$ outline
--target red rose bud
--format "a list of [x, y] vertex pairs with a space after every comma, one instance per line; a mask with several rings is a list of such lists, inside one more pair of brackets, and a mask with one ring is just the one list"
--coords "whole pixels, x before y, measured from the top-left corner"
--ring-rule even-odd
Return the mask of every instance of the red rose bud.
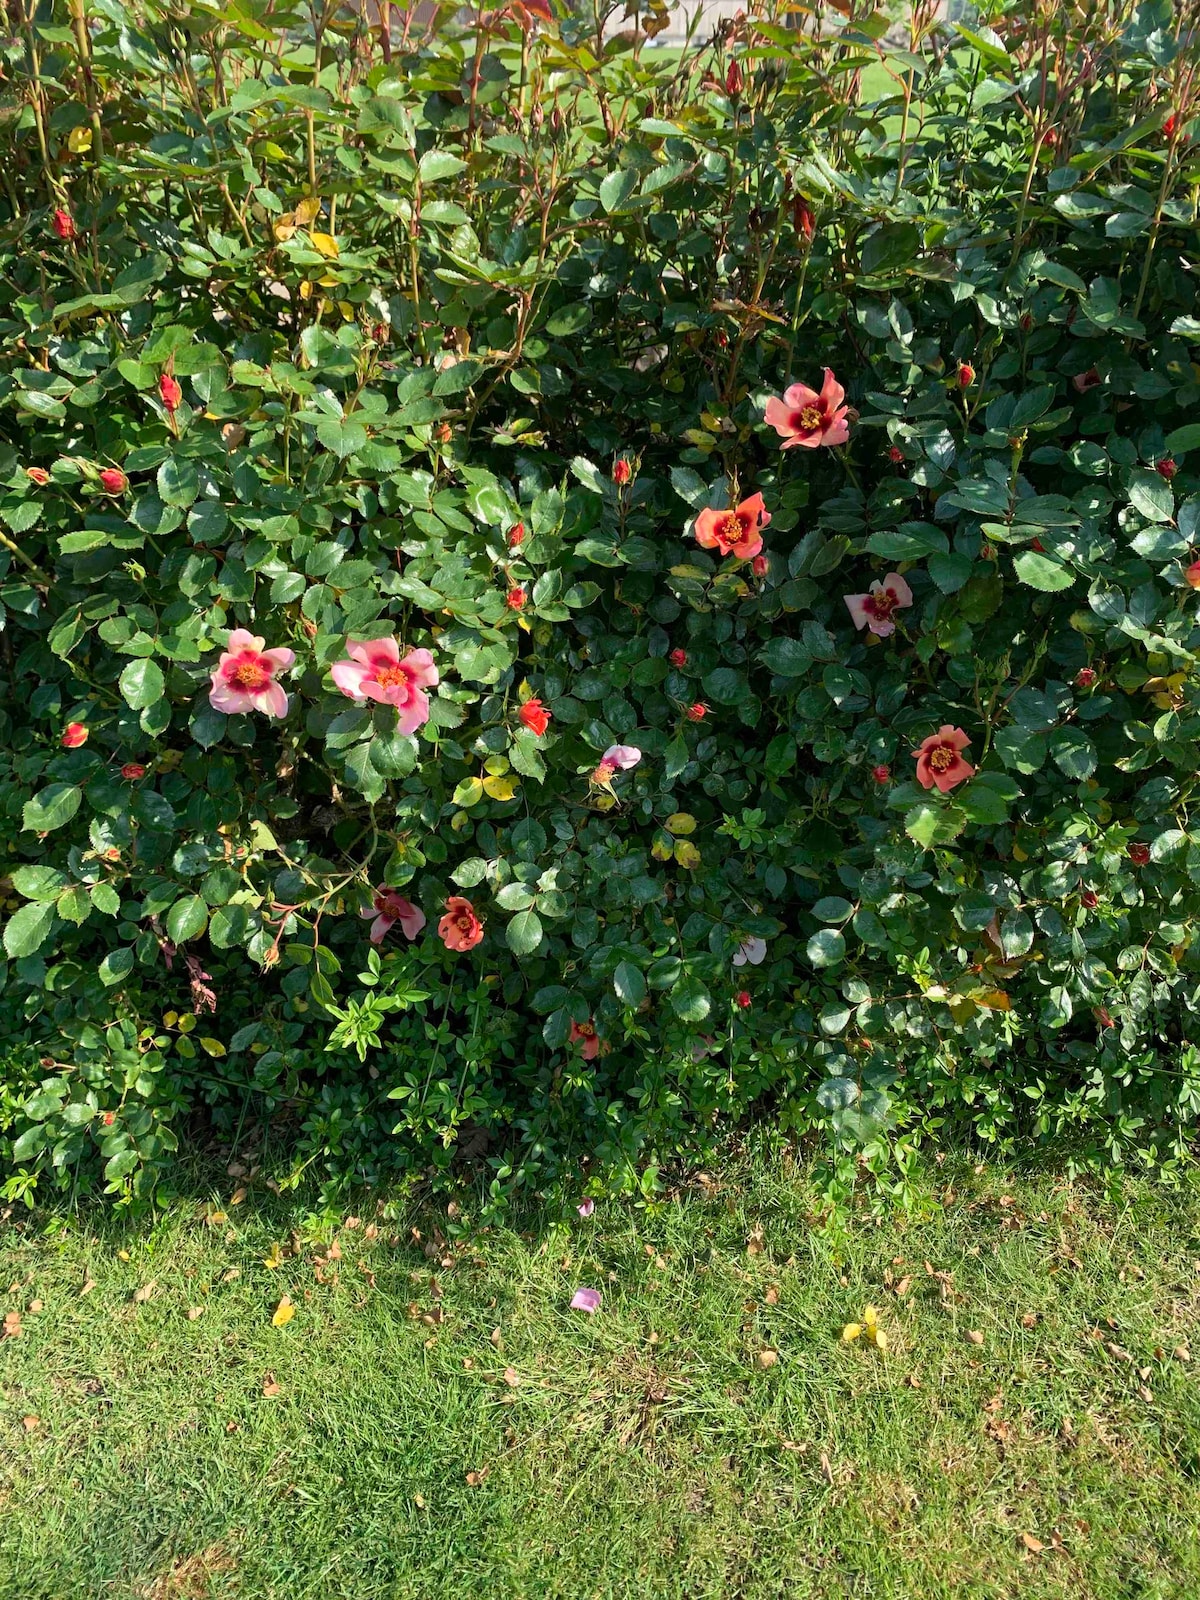
[[505, 602], [508, 608], [515, 610], [519, 610], [523, 608], [526, 602], [526, 593], [521, 587], [514, 587], [507, 592]]
[[964, 362], [960, 362], [957, 371], [957, 385], [962, 389], [968, 388], [975, 380], [976, 375], [975, 370], [971, 364]]
[[1035, 537], [1031, 542], [1031, 549], [1038, 553], [1045, 553], [1045, 548], [1040, 538]]
[[632, 468], [628, 459], [621, 457], [614, 462], [612, 470], [612, 480], [619, 487], [623, 487], [630, 482], [632, 475]]
[[752, 1004], [752, 997], [748, 991], [743, 990], [738, 992], [736, 999], [736, 1003], [739, 1008], [744, 1010], [750, 1008]]
[[551, 715], [538, 698], [532, 698], [521, 706], [518, 714], [519, 720], [539, 738], [545, 733], [551, 719]]
[[1108, 1029], [1115, 1027], [1115, 1022], [1106, 1008], [1102, 1007], [1097, 1007], [1093, 1009], [1093, 1014], [1097, 1022], [1102, 1029]]
[[1200, 589], [1200, 558], [1190, 564], [1186, 569], [1184, 575], [1186, 583], [1194, 589]]
[[1098, 903], [1098, 898], [1094, 891], [1088, 890], [1083, 890], [1080, 897], [1083, 906], [1089, 909], [1095, 908]]
[[1164, 120], [1162, 126], [1162, 130], [1164, 137], [1171, 141], [1178, 125], [1178, 121], [1176, 113], [1172, 112]]
[[50, 476], [49, 472], [45, 469], [40, 467], [28, 467], [24, 469], [29, 480], [38, 486], [44, 486], [49, 482]]
[[769, 563], [767, 557], [761, 554], [753, 558], [752, 563], [752, 572], [755, 577], [762, 578], [766, 576], [769, 570]]
[[116, 468], [106, 468], [99, 473], [100, 482], [105, 491], [111, 494], [120, 494], [126, 489], [128, 481], [124, 472]]
[[995, 561], [996, 557], [996, 552], [995, 547], [988, 543], [984, 543], [981, 547], [980, 554], [981, 559], [985, 561]]
[[694, 722], [700, 722], [706, 717], [708, 708], [702, 703], [697, 702], [688, 707], [686, 713], [687, 719]]
[[683, 668], [687, 663], [688, 659], [687, 652], [681, 648], [676, 648], [671, 651], [669, 657], [670, 662], [678, 668]]
[[116, 1120], [115, 1113], [110, 1111], [103, 1114], [102, 1121], [104, 1126], [113, 1126]]
[[142, 763], [131, 762], [122, 766], [120, 770], [120, 776], [127, 781], [132, 782], [137, 781], [145, 776], [146, 768]]
[[1133, 842], [1128, 847], [1127, 853], [1129, 861], [1134, 865], [1139, 867], [1147, 865], [1150, 861], [1151, 855], [1149, 846], [1143, 842]]
[[1033, 318], [1031, 314], [1027, 312], [1020, 317], [1019, 322], [1020, 329], [1024, 332], [1029, 332], [1033, 326]]
[[59, 208], [53, 213], [52, 226], [54, 232], [60, 240], [68, 241], [76, 238], [76, 229], [71, 214], [65, 209]]
[[172, 414], [177, 410], [182, 400], [182, 390], [176, 379], [169, 373], [164, 372], [161, 376], [159, 382], [159, 391], [162, 402], [167, 411]]
[[793, 220], [796, 231], [807, 243], [813, 239], [815, 231], [815, 216], [808, 204], [803, 198], [797, 197], [793, 203]]
[[84, 724], [77, 722], [70, 722], [61, 736], [61, 744], [64, 748], [73, 749], [82, 746], [87, 740], [90, 732]]
[[444, 421], [438, 425], [435, 431], [435, 437], [438, 443], [442, 444], [446, 444], [450, 442], [453, 436], [453, 431], [450, 424]]
[[1086, 689], [1092, 687], [1096, 681], [1097, 675], [1095, 669], [1088, 667], [1083, 667], [1076, 676], [1074, 682], [1077, 687]]
[[890, 767], [886, 764], [877, 764], [871, 770], [871, 776], [877, 784], [881, 785], [886, 784], [890, 781], [891, 777]]
[[1056, 128], [1050, 127], [1045, 132], [1043, 139], [1043, 143], [1044, 147], [1050, 150], [1057, 149], [1059, 142], [1059, 136]]
[[1168, 456], [1156, 462], [1155, 469], [1164, 480], [1170, 482], [1178, 473], [1178, 465], [1172, 457]]
[[904, 461], [904, 455], [902, 450], [897, 446], [893, 444], [888, 451], [888, 459], [894, 464], [898, 464]]
[[523, 543], [526, 536], [526, 530], [523, 522], [518, 522], [508, 530], [507, 541], [509, 548], [514, 549], [518, 547]]
[[728, 96], [735, 99], [741, 95], [744, 85], [744, 76], [737, 60], [732, 60], [727, 71], [725, 82], [725, 89]]

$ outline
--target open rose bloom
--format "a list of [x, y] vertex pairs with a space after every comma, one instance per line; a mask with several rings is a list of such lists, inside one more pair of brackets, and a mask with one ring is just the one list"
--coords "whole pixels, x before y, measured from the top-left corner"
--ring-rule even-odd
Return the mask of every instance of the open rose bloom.
[[777, 431], [783, 442], [781, 448], [832, 446], [844, 444], [848, 440], [849, 426], [844, 389], [836, 380], [831, 370], [825, 368], [822, 389], [818, 392], [802, 384], [791, 385], [781, 398], [771, 397], [765, 409], [764, 420]]
[[890, 636], [895, 630], [894, 612], [899, 609], [910, 607], [914, 601], [911, 590], [903, 578], [895, 573], [890, 573], [882, 580], [873, 582], [868, 593], [843, 597], [856, 628], [868, 627], [872, 634], [882, 637]]
[[295, 653], [287, 648], [264, 649], [264, 638], [254, 636], [244, 629], [235, 629], [230, 633], [227, 647], [211, 676], [210, 705], [224, 715], [259, 711], [276, 718], [286, 717], [288, 709], [288, 696], [276, 677], [295, 663]]
[[740, 559], [753, 559], [764, 547], [760, 530], [768, 525], [771, 519], [765, 509], [762, 494], [755, 494], [733, 509], [717, 510], [707, 508], [699, 513], [695, 526], [695, 536], [698, 543], [705, 548], [718, 550], [722, 556], [732, 555]]
[[418, 938], [427, 921], [424, 913], [396, 891], [389, 889], [380, 889], [375, 892], [371, 906], [361, 911], [360, 915], [374, 918], [369, 935], [371, 944], [380, 944], [394, 925], [399, 923], [404, 934], [411, 941]]
[[970, 740], [963, 730], [947, 724], [925, 739], [914, 755], [917, 763], [916, 780], [926, 789], [937, 787], [940, 792], [945, 793], [974, 775], [974, 768], [962, 757], [962, 751], [970, 745]]
[[580, 1025], [572, 1020], [570, 1029], [569, 1042], [579, 1044], [581, 1057], [585, 1060], [594, 1060], [600, 1051], [601, 1043], [594, 1023], [591, 1019]]
[[484, 926], [468, 900], [460, 896], [453, 896], [448, 899], [446, 912], [438, 922], [438, 933], [447, 948], [456, 952], [468, 951], [476, 946], [483, 938]]
[[405, 735], [412, 734], [429, 719], [429, 703], [425, 690], [438, 684], [439, 676], [430, 650], [416, 649], [401, 657], [398, 643], [393, 637], [367, 642], [348, 642], [348, 658], [334, 664], [331, 669], [333, 680], [343, 694], [360, 701], [369, 699], [396, 707], [399, 713], [398, 730]]

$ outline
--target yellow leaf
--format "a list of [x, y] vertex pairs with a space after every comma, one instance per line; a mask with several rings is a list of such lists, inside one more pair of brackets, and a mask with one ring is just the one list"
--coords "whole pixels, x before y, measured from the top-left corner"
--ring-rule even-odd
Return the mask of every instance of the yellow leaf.
[[687, 840], [683, 840], [676, 843], [674, 850], [675, 859], [680, 866], [688, 870], [693, 870], [701, 864], [701, 854], [697, 848]]
[[499, 755], [494, 755], [487, 758], [484, 763], [485, 772], [491, 776], [502, 776], [510, 771], [510, 763], [506, 757]]
[[487, 776], [482, 781], [482, 789], [491, 799], [502, 802], [510, 800], [516, 795], [519, 785], [515, 778], [508, 776]]
[[959, 1026], [964, 1026], [977, 1013], [977, 1006], [973, 1000], [962, 996], [955, 996], [949, 1000], [948, 1006], [955, 1023]]
[[695, 831], [697, 824], [696, 819], [692, 815], [685, 813], [675, 813], [667, 818], [664, 825], [667, 830], [675, 836], [690, 835]]
[[1010, 997], [1006, 992], [999, 990], [994, 990], [974, 996], [978, 1005], [985, 1008], [1001, 1011], [1009, 1011], [1011, 1007]]
[[275, 239], [279, 242], [285, 242], [293, 236], [296, 230], [294, 221], [290, 212], [277, 219], [273, 225], [273, 232]]
[[337, 259], [339, 255], [339, 246], [333, 236], [322, 232], [311, 232], [309, 236], [313, 247], [322, 255], [329, 259]]
[[1015, 860], [1023, 862], [1029, 859], [1026, 851], [1018, 844], [1015, 841], [1012, 846], [1012, 854]]
[[277, 1328], [284, 1327], [291, 1321], [295, 1314], [295, 1309], [288, 1296], [284, 1295], [280, 1299], [272, 1318], [272, 1325]]
[[93, 134], [91, 129], [80, 127], [76, 127], [71, 130], [68, 136], [68, 149], [75, 154], [85, 153], [91, 150], [93, 142]]
[[178, 1014], [172, 1010], [168, 1010], [162, 1017], [163, 1025], [169, 1028], [174, 1027], [178, 1021]]
[[877, 1328], [875, 1332], [874, 1341], [877, 1348], [882, 1352], [886, 1352], [888, 1345], [887, 1335], [883, 1330]]
[[282, 1264], [283, 1258], [279, 1244], [277, 1242], [272, 1244], [269, 1255], [263, 1259], [263, 1264], [266, 1268], [274, 1270]]
[[651, 851], [653, 858], [659, 861], [666, 861], [671, 859], [673, 851], [673, 846], [670, 839], [661, 834], [657, 834], [652, 842]]
[[842, 1330], [841, 1339], [844, 1342], [852, 1342], [858, 1339], [863, 1331], [863, 1327], [861, 1323], [853, 1322], [846, 1325]]
[[313, 284], [309, 280], [305, 280], [300, 283], [298, 290], [299, 296], [302, 301], [308, 301], [311, 297], [313, 289]]
[[198, 1040], [201, 1046], [207, 1054], [213, 1057], [224, 1057], [227, 1053], [225, 1045], [218, 1039], [210, 1036], [203, 1036]]
[[184, 1034], [190, 1034], [195, 1028], [197, 1023], [197, 1019], [194, 1014], [186, 1014], [179, 1017], [178, 1024], [179, 1031]]
[[322, 203], [319, 197], [313, 196], [306, 196], [295, 206], [295, 218], [298, 225], [307, 228], [319, 215]]

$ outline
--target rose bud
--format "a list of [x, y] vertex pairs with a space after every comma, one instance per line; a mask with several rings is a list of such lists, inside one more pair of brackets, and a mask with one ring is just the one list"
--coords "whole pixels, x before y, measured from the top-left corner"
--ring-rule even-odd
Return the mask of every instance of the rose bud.
[[671, 651], [669, 657], [670, 662], [678, 668], [682, 669], [687, 663], [688, 659], [687, 652], [681, 648], [676, 648]]
[[66, 241], [73, 240], [76, 236], [76, 228], [71, 214], [63, 208], [57, 208], [53, 214], [52, 221], [52, 229], [59, 239]]
[[108, 468], [101, 470], [99, 476], [100, 482], [105, 491], [111, 494], [120, 494], [126, 489], [128, 481], [123, 471], [116, 468]]

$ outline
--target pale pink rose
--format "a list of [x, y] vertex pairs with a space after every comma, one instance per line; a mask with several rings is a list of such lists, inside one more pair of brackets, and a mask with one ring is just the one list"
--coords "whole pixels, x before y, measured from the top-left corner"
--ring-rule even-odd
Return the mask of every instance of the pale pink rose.
[[589, 1197], [584, 1199], [577, 1208], [578, 1214], [585, 1219], [591, 1217], [595, 1209], [595, 1203], [594, 1199]]
[[642, 751], [636, 747], [619, 744], [610, 747], [604, 753], [602, 761], [615, 769], [628, 770], [638, 765], [642, 758]]
[[360, 701], [369, 699], [396, 707], [399, 712], [398, 729], [404, 735], [412, 734], [429, 719], [429, 703], [425, 690], [438, 684], [439, 676], [430, 651], [426, 649], [411, 650], [402, 659], [397, 641], [392, 637], [366, 642], [348, 641], [348, 658], [334, 664], [331, 669], [333, 680], [343, 694]]
[[250, 634], [246, 629], [235, 629], [230, 633], [228, 644], [211, 676], [210, 705], [223, 714], [246, 713], [259, 710], [272, 717], [284, 718], [288, 710], [288, 696], [277, 679], [278, 674], [290, 668], [295, 662], [295, 653], [289, 648], [264, 649], [264, 638]]
[[740, 946], [733, 958], [733, 966], [742, 967], [747, 964], [758, 965], [762, 963], [767, 952], [767, 944], [763, 939], [755, 937], [748, 937]]
[[880, 637], [887, 637], [895, 631], [894, 611], [912, 606], [913, 596], [905, 580], [898, 573], [890, 573], [881, 581], [872, 582], [868, 594], [848, 595], [843, 597], [856, 628], [868, 627], [872, 633]]

